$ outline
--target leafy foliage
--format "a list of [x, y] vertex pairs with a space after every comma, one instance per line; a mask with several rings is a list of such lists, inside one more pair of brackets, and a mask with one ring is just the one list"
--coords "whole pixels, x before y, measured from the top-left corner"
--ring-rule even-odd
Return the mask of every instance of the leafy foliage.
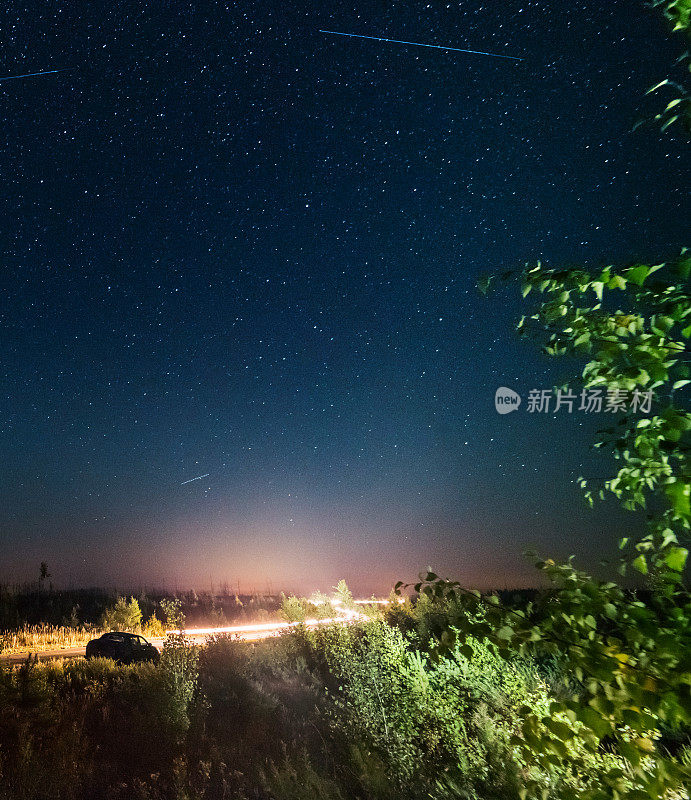
[[[688, 363], [685, 357], [691, 330], [691, 299], [688, 292], [691, 256], [686, 250], [675, 264], [637, 265], [621, 269], [610, 266], [594, 274], [579, 269], [549, 270], [540, 265], [526, 268], [522, 274], [523, 296], [535, 291], [542, 298], [536, 311], [518, 322], [518, 330], [541, 340], [544, 352], [551, 356], [569, 355], [589, 358], [581, 374], [584, 388], [606, 387], [609, 392], [627, 392], [643, 404], [647, 392], [655, 402], [655, 413], [644, 416], [632, 414], [622, 417], [617, 428], [604, 431], [605, 436], [596, 446], [609, 446], [622, 465], [615, 476], [606, 482], [602, 490], [613, 493], [627, 509], [645, 508], [650, 497], [660, 497], [665, 507], [653, 526], [653, 534], [642, 547], [636, 568], [647, 572], [646, 553], [674, 568], [671, 577], [681, 574], [687, 553], [677, 543], [677, 534], [686, 534], [691, 524], [689, 448], [691, 437], [691, 414], [678, 405], [677, 398], [691, 382]], [[582, 482], [591, 503], [594, 495], [582, 478]]]
[[354, 603], [353, 596], [345, 580], [342, 578], [334, 588], [334, 600], [347, 609], [353, 609], [355, 605]]
[[293, 595], [288, 596], [282, 595], [280, 614], [283, 620], [293, 623], [297, 622], [300, 623], [305, 621], [307, 614], [306, 601]]
[[138, 601], [132, 596], [128, 602], [124, 597], [119, 597], [116, 602], [115, 605], [105, 610], [101, 619], [101, 627], [107, 630], [113, 630], [134, 631], [139, 629], [142, 621], [142, 613]]
[[186, 622], [186, 617], [182, 609], [182, 604], [179, 598], [173, 598], [171, 599], [165, 598], [160, 601], [160, 606], [165, 618], [166, 626], [170, 629], [174, 629], [183, 632]]
[[[679, 82], [667, 78], [650, 88], [647, 93], [651, 94], [671, 90], [672, 98], [666, 105], [664, 109], [655, 116], [655, 120], [660, 123], [661, 132], [678, 122], [684, 123], [687, 132], [691, 132], [691, 94], [686, 86]], [[672, 23], [674, 32], [682, 32], [691, 42], [691, 0], [652, 0], [651, 5], [662, 10], [665, 17]], [[677, 63], [687, 62], [687, 68], [691, 72], [691, 61], [689, 61], [689, 50], [680, 55]]]
[[190, 723], [188, 712], [189, 707], [194, 697], [198, 678], [198, 663], [199, 655], [198, 648], [190, 642], [182, 631], [175, 633], [169, 633], [164, 641], [160, 664], [165, 686], [169, 699], [169, 717], [174, 728], [181, 734], [186, 731]]
[[375, 795], [444, 797], [453, 783], [463, 796], [483, 796], [491, 784], [500, 796], [515, 796], [520, 766], [515, 760], [509, 745], [511, 730], [511, 707], [518, 701], [509, 694], [514, 689], [521, 702], [532, 702], [534, 690], [545, 692], [538, 678], [528, 670], [522, 676], [519, 669], [498, 669], [501, 663], [480, 644], [472, 661], [462, 656], [435, 664], [399, 631], [379, 618], [354, 627], [332, 626], [314, 630], [300, 630], [291, 637], [293, 646], [319, 680], [328, 687], [335, 704], [333, 730], [348, 730], [352, 756], [360, 766], [360, 782], [365, 791]]
[[[336, 595], [333, 602], [326, 594], [315, 592], [308, 598], [300, 598], [293, 595], [287, 596], [282, 593], [281, 598], [280, 615], [283, 620], [293, 623], [303, 623], [308, 619], [323, 619], [332, 618], [337, 614], [333, 604], [339, 599]], [[352, 607], [352, 594], [349, 600]]]
[[[525, 762], [558, 775], [568, 769], [583, 777], [589, 774], [589, 760], [607, 747], [622, 760], [600, 775], [598, 785], [575, 786], [575, 798], [662, 798], [668, 791], [680, 790], [691, 781], [691, 770], [656, 744], [662, 729], [689, 731], [691, 722], [691, 598], [681, 590], [654, 594], [644, 603], [614, 583], [597, 581], [568, 565], [548, 560], [537, 564], [553, 586], [537, 603], [529, 603], [525, 610], [506, 608], [495, 595], [485, 596], [428, 572], [415, 587], [424, 595], [450, 602], [450, 607], [456, 609], [439, 640], [438, 655], [458, 651], [470, 659], [473, 654], [472, 641], [480, 638], [492, 643], [498, 655], [511, 665], [516, 657], [551, 655], [565, 660], [565, 668], [573, 675], [574, 683], [564, 698], [552, 701], [542, 713], [526, 705], [517, 710], [521, 731], [511, 741], [522, 752]], [[545, 789], [534, 778], [525, 783], [525, 797], [541, 796]]]
[[[439, 632], [437, 653], [449, 656], [457, 651], [471, 659], [474, 641], [488, 641], [509, 665], [518, 657], [560, 657], [575, 680], [563, 698], [551, 701], [543, 712], [524, 704], [517, 712], [521, 729], [511, 740], [528, 766], [551, 773], [556, 781], [568, 769], [581, 778], [572, 785], [573, 796], [584, 800], [688, 797], [691, 769], [687, 758], [675, 758], [661, 740], [664, 732], [675, 731], [688, 738], [691, 727], [691, 597], [682, 582], [688, 551], [683, 545], [691, 526], [691, 474], [688, 461], [691, 416], [678, 399], [690, 382], [686, 353], [691, 331], [691, 299], [688, 292], [691, 258], [685, 250], [675, 264], [637, 264], [621, 269], [610, 266], [593, 273], [582, 269], [547, 269], [540, 264], [526, 267], [521, 276], [523, 297], [539, 297], [537, 306], [518, 322], [518, 331], [537, 339], [548, 357], [570, 356], [586, 361], [581, 378], [584, 393], [600, 387], [611, 393], [627, 392], [642, 402], [644, 393], [649, 396], [650, 413], [625, 415], [595, 446], [609, 446], [621, 466], [598, 491], [600, 497], [611, 492], [627, 509], [651, 509], [649, 535], [635, 544], [633, 557], [621, 561], [622, 574], [630, 567], [651, 578], [652, 592], [642, 597], [613, 582], [599, 582], [569, 563], [536, 562], [552, 588], [524, 609], [504, 606], [496, 595], [485, 596], [428, 572], [414, 588], [420, 593], [445, 602], [454, 613]], [[593, 781], [584, 779], [592, 773], [591, 759], [607, 749], [616, 759]], [[522, 792], [525, 797], [547, 796], [549, 788], [534, 775], [527, 776]], [[591, 504], [594, 494], [586, 479], [580, 481]], [[487, 278], [480, 287], [486, 291], [493, 281]]]

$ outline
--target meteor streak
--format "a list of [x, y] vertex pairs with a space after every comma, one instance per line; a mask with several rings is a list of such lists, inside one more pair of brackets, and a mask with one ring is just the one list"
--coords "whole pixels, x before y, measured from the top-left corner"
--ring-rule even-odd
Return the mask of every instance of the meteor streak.
[[319, 32], [329, 34], [355, 38], [359, 38], [373, 40], [382, 42], [397, 43], [408, 45], [419, 46], [480, 55], [521, 61], [524, 59], [521, 58], [500, 54], [453, 47], [391, 39], [387, 38], [354, 34], [320, 29]]
[[207, 477], [211, 474], [210, 473], [206, 473], [206, 474], [198, 476], [194, 478], [185, 481], [180, 484], [180, 485], [184, 485], [194, 481], [200, 480], [203, 478]]
[[62, 69], [43, 71], [18, 75], [0, 77], [0, 81], [3, 81], [28, 77], [45, 75], [58, 73], [63, 71], [67, 71], [72, 68], [62, 68]]

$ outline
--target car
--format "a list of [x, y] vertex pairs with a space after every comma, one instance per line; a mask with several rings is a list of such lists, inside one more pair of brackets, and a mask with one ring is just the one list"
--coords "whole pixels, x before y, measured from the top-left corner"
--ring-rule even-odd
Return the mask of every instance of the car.
[[104, 634], [100, 637], [89, 642], [86, 647], [86, 659], [102, 657], [112, 659], [117, 663], [128, 664], [146, 662], [158, 663], [160, 655], [156, 647], [140, 635], [130, 633], [113, 631]]

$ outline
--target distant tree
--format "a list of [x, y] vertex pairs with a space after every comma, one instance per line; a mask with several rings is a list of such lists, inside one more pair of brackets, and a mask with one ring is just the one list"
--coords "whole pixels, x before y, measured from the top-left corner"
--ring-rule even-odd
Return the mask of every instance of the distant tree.
[[293, 595], [287, 596], [282, 593], [281, 598], [280, 615], [285, 621], [293, 623], [296, 622], [304, 622], [306, 618], [306, 613], [305, 602], [300, 598]]
[[70, 615], [68, 621], [68, 626], [74, 628], [78, 628], [80, 624], [79, 615], [79, 604], [73, 604], [72, 606]]
[[211, 597], [210, 607], [208, 613], [209, 621], [215, 625], [220, 626], [226, 623], [224, 611], [222, 606], [217, 605], [215, 597]]
[[140, 629], [142, 618], [142, 613], [138, 602], [135, 598], [131, 597], [129, 603], [124, 597], [119, 597], [116, 602], [115, 605], [105, 610], [101, 618], [101, 627], [111, 630], [117, 630], [134, 631]]
[[166, 632], [165, 625], [152, 613], [142, 624], [142, 631], [146, 636], [154, 638], [161, 638], [165, 636]]
[[39, 587], [42, 589], [46, 580], [52, 577], [52, 574], [49, 572], [47, 562], [43, 561], [40, 563], [39, 574]]
[[345, 607], [351, 609], [355, 606], [353, 596], [344, 579], [341, 579], [338, 583], [336, 587], [334, 587], [334, 599]]
[[182, 604], [178, 597], [171, 599], [164, 599], [160, 601], [160, 606], [165, 618], [167, 628], [171, 630], [183, 631], [186, 623], [186, 617], [182, 609]]

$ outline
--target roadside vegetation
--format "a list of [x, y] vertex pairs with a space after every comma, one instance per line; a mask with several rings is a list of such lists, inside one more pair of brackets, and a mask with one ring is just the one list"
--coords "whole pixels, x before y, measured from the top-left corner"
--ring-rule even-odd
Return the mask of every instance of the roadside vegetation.
[[[627, 760], [611, 746], [590, 750], [585, 725], [566, 744], [571, 761], [541, 765], [524, 756], [522, 723], [527, 712], [568, 726], [568, 716], [550, 709], [575, 694], [587, 700], [588, 692], [574, 676], [566, 659], [556, 655], [504, 657], [487, 637], [464, 636], [438, 656], [439, 633], [448, 630], [465, 611], [454, 598], [437, 599], [424, 594], [374, 610], [350, 625], [329, 624], [311, 630], [301, 625], [280, 637], [250, 645], [227, 636], [211, 637], [201, 649], [191, 644], [182, 632], [168, 636], [159, 665], [119, 666], [105, 659], [37, 663], [31, 658], [22, 666], [0, 670], [0, 799], [24, 800], [88, 798], [140, 798], [207, 800], [218, 798], [293, 800], [335, 799], [390, 800], [401, 798], [517, 800], [530, 782], [532, 797], [569, 798], [600, 790], [612, 770], [621, 770], [626, 785], [633, 786], [634, 778]], [[689, 730], [657, 726], [656, 741], [680, 767], [691, 765]], [[658, 796], [676, 800], [689, 797], [682, 786]]]
[[[354, 602], [345, 582], [341, 581], [331, 596], [316, 591], [308, 598], [282, 594], [278, 597], [257, 595], [242, 596], [220, 595], [190, 591], [173, 596], [112, 596], [101, 590], [70, 592], [10, 592], [0, 586], [0, 619], [35, 619], [37, 607], [49, 608], [46, 616], [61, 619], [56, 609], [69, 607], [69, 615], [63, 613], [61, 623], [42, 622], [34, 624], [25, 621], [11, 626], [0, 627], [0, 654], [40, 653], [50, 650], [83, 647], [91, 639], [113, 630], [137, 633], [151, 639], [162, 639], [168, 630], [179, 629], [181, 617], [188, 627], [211, 627], [284, 621], [298, 623], [310, 619], [321, 620], [335, 618], [354, 608]], [[87, 621], [81, 621], [80, 604], [69, 601], [87, 596], [91, 610], [84, 615]], [[364, 614], [368, 607], [360, 605], [358, 610]], [[42, 573], [47, 567], [42, 563]]]
[[[556, 663], [543, 664], [521, 659], [507, 668], [487, 644], [474, 640], [472, 659], [455, 650], [441, 662], [430, 656], [435, 627], [449, 618], [449, 605], [422, 598], [416, 603], [396, 604], [352, 625], [328, 625], [312, 631], [301, 626], [281, 638], [252, 645], [216, 636], [199, 650], [179, 634], [168, 637], [159, 666], [118, 666], [107, 660], [27, 663], [0, 671], [0, 797], [16, 799], [98, 797], [184, 798], [263, 797], [270, 798], [516, 797], [525, 768], [509, 740], [516, 732], [516, 710], [522, 703], [543, 711], [564, 680]], [[559, 796], [559, 784], [542, 776], [553, 797]], [[592, 765], [603, 768], [609, 760], [604, 756]]]
[[49, 650], [82, 647], [91, 639], [111, 630], [129, 631], [150, 638], [162, 638], [167, 628], [175, 627], [175, 619], [168, 625], [172, 602], [178, 605], [189, 626], [218, 627], [228, 625], [282, 620], [279, 597], [256, 595], [214, 595], [189, 591], [175, 596], [149, 595], [143, 594], [139, 598], [114, 595], [101, 590], [62, 591], [29, 589], [13, 591], [0, 586], [0, 654], [39, 653]]

